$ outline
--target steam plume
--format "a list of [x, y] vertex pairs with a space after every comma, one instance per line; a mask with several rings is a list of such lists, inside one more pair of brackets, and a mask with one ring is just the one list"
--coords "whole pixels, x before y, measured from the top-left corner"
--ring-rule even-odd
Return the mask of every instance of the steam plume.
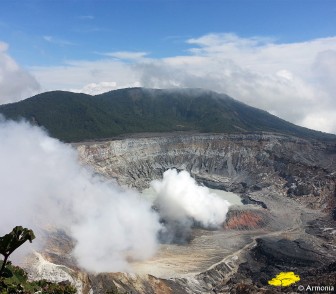
[[157, 248], [157, 233], [160, 227], [156, 213], [151, 209], [151, 205], [140, 198], [138, 194], [133, 191], [122, 190], [115, 182], [104, 180], [89, 170], [81, 166], [77, 161], [77, 154], [71, 147], [51, 138], [41, 129], [24, 122], [18, 123], [1, 119], [0, 124], [0, 190], [1, 212], [0, 235], [7, 233], [16, 225], [22, 225], [36, 230], [49, 224], [55, 227], [66, 229], [77, 242], [74, 252], [80, 266], [90, 271], [122, 271], [128, 269], [128, 259], [145, 259], [154, 254]]
[[159, 210], [160, 218], [164, 220], [164, 228], [159, 221], [159, 216], [152, 208], [152, 203], [141, 198], [137, 192], [123, 189], [114, 182], [98, 176], [91, 170], [78, 164], [76, 151], [69, 146], [49, 137], [42, 129], [23, 122], [6, 121], [0, 117], [0, 189], [1, 212], [0, 235], [7, 233], [17, 224], [33, 229], [37, 236], [33, 246], [43, 234], [39, 233], [39, 229], [50, 225], [55, 228], [63, 229], [75, 239], [76, 243], [73, 254], [77, 258], [78, 264], [86, 270], [99, 272], [106, 271], [129, 271], [129, 260], [147, 259], [155, 253], [159, 244], [157, 238], [159, 231], [164, 242], [183, 242], [190, 236], [191, 228], [196, 224], [206, 228], [217, 228], [225, 219], [229, 203], [213, 194], [207, 188], [198, 186], [188, 173], [171, 170], [166, 171], [162, 181], [154, 181], [150, 184], [158, 195], [154, 204]]
[[175, 169], [165, 171], [162, 180], [151, 181], [151, 186], [157, 194], [155, 205], [158, 209], [162, 218], [165, 223], [165, 227], [162, 232], [161, 237], [164, 242], [184, 242], [188, 239], [192, 226], [196, 224], [204, 228], [209, 228], [213, 229], [217, 228], [224, 222], [230, 203], [211, 192], [208, 188], [197, 185], [196, 181], [192, 178], [188, 172], [182, 170], [179, 174]]

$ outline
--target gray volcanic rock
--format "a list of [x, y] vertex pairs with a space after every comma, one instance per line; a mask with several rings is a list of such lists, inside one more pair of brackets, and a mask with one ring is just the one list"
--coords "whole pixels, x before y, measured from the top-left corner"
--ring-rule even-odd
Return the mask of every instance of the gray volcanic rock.
[[[268, 285], [268, 281], [274, 277], [280, 272], [293, 272], [299, 275], [301, 279], [300, 284], [318, 285], [325, 278], [328, 280], [333, 278], [333, 282], [335, 282], [336, 274], [336, 270], [335, 265], [336, 259], [335, 255], [331, 255], [326, 251], [312, 245], [301, 239], [293, 240], [274, 238], [258, 238], [255, 246], [247, 255], [247, 261], [241, 264], [237, 274], [229, 283], [233, 288], [240, 283], [249, 280], [260, 289]], [[297, 286], [293, 286], [286, 291], [295, 291]], [[324, 285], [332, 285], [330, 282]]]
[[336, 143], [325, 143], [314, 141], [310, 141], [289, 136], [269, 134], [225, 135], [205, 134], [169, 134], [165, 136], [132, 138], [100, 142], [95, 142], [74, 144], [78, 151], [82, 162], [91, 166], [99, 173], [109, 178], [115, 178], [120, 184], [141, 189], [148, 187], [150, 180], [161, 178], [164, 171], [170, 168], [189, 171], [198, 182], [210, 187], [238, 193], [245, 193], [245, 199], [249, 199], [248, 203], [254, 202], [249, 197], [251, 193], [267, 187], [279, 187], [290, 197], [300, 197], [300, 201], [316, 209], [322, 209], [331, 213], [336, 204]]
[[324, 259], [322, 255], [314, 250], [314, 248], [303, 240], [299, 240], [301, 239], [290, 241], [292, 240], [282, 239], [277, 240], [266, 238], [258, 238], [256, 246], [250, 253], [258, 260], [264, 259], [266, 264], [266, 265], [275, 267], [279, 268], [283, 268], [287, 271], [294, 268], [299, 267], [317, 266], [323, 264]]

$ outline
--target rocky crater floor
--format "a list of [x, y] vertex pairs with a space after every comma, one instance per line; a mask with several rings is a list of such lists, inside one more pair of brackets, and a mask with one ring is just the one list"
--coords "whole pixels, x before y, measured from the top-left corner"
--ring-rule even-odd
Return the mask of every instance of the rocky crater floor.
[[235, 205], [230, 208], [225, 222], [219, 230], [194, 229], [191, 243], [180, 245], [162, 244], [158, 253], [150, 260], [133, 264], [134, 273], [108, 273], [94, 274], [86, 273], [77, 268], [71, 257], [72, 240], [63, 232], [50, 232], [50, 241], [43, 253], [29, 263], [36, 264], [29, 269], [33, 277], [45, 275], [58, 280], [70, 280], [83, 293], [264, 293], [297, 292], [297, 285], [282, 289], [268, 285], [267, 281], [283, 271], [293, 271], [301, 277], [300, 285], [335, 285], [336, 273], [336, 142], [326, 143], [267, 133], [238, 135], [192, 134], [145, 135], [99, 142], [86, 142], [74, 144], [81, 162], [108, 178], [114, 178], [120, 185], [142, 190], [147, 188], [153, 179], [160, 179], [167, 169], [187, 170], [202, 186], [236, 193], [241, 197], [243, 205]]

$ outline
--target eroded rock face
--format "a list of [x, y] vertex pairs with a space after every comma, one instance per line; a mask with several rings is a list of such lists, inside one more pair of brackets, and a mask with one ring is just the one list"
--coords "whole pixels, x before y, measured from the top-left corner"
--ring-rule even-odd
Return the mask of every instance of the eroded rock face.
[[82, 162], [91, 166], [99, 173], [109, 178], [115, 178], [120, 184], [140, 189], [148, 187], [151, 180], [161, 178], [164, 171], [170, 168], [189, 171], [199, 182], [210, 187], [240, 193], [248, 193], [260, 190], [266, 187], [281, 187], [289, 197], [302, 198], [299, 200], [315, 209], [322, 209], [331, 213], [336, 204], [336, 143], [329, 143], [313, 142], [293, 137], [267, 134], [229, 135], [178, 135], [170, 134], [165, 136], [141, 138], [132, 138], [103, 142], [75, 144]]

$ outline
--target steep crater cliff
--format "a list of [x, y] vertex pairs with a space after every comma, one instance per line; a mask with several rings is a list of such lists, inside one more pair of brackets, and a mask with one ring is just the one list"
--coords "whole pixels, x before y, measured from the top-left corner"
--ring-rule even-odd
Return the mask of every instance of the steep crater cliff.
[[227, 135], [189, 134], [168, 134], [164, 135], [111, 140], [112, 141], [81, 143], [75, 144], [81, 161], [93, 167], [97, 173], [102, 174], [109, 178], [114, 178], [122, 185], [133, 187], [140, 189], [146, 188], [153, 179], [161, 178], [164, 171], [171, 168], [179, 170], [186, 170], [200, 183], [211, 188], [215, 188], [242, 194], [245, 203], [258, 203], [250, 197], [256, 192], [268, 188], [277, 189], [289, 197], [306, 204], [313, 208], [331, 212], [335, 206], [336, 152], [336, 143], [324, 143], [316, 141], [311, 141], [288, 136], [269, 134]]

